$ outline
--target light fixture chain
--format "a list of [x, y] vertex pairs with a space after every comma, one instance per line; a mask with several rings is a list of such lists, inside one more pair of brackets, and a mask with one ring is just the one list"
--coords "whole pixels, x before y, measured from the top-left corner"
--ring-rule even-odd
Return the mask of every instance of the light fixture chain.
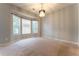
[[43, 3], [41, 3], [41, 10], [43, 10]]

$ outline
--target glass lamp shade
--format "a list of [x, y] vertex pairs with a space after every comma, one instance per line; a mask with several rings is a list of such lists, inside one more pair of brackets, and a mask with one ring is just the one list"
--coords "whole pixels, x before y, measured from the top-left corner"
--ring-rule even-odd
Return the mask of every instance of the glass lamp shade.
[[40, 9], [39, 14], [40, 17], [44, 17], [45, 15], [45, 10], [41, 10]]

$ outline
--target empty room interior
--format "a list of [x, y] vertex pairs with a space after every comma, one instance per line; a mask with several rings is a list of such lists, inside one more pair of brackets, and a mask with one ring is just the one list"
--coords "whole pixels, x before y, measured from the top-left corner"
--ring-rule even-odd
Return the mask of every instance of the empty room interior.
[[79, 56], [79, 37], [78, 39], [79, 34], [78, 30], [79, 26], [78, 27], [79, 23], [78, 21], [79, 19], [78, 17], [79, 13], [79, 4], [77, 3], [0, 3], [0, 56]]

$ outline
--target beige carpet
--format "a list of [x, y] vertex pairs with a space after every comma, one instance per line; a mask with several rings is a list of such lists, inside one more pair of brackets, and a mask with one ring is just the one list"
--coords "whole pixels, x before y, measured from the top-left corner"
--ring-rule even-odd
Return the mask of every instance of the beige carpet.
[[38, 38], [30, 38], [28, 39], [24, 39], [9, 45], [9, 46], [4, 47], [0, 47], [0, 55], [3, 56], [75, 56], [79, 55], [79, 47], [75, 45], [67, 43], [63, 43], [63, 42], [52, 39]]

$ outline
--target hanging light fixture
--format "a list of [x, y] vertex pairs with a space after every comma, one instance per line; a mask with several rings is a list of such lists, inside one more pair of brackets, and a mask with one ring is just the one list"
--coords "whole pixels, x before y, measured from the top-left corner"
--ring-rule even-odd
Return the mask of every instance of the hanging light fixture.
[[45, 15], [45, 10], [43, 8], [43, 4], [41, 2], [41, 10], [39, 10], [39, 15], [40, 17], [44, 17]]

